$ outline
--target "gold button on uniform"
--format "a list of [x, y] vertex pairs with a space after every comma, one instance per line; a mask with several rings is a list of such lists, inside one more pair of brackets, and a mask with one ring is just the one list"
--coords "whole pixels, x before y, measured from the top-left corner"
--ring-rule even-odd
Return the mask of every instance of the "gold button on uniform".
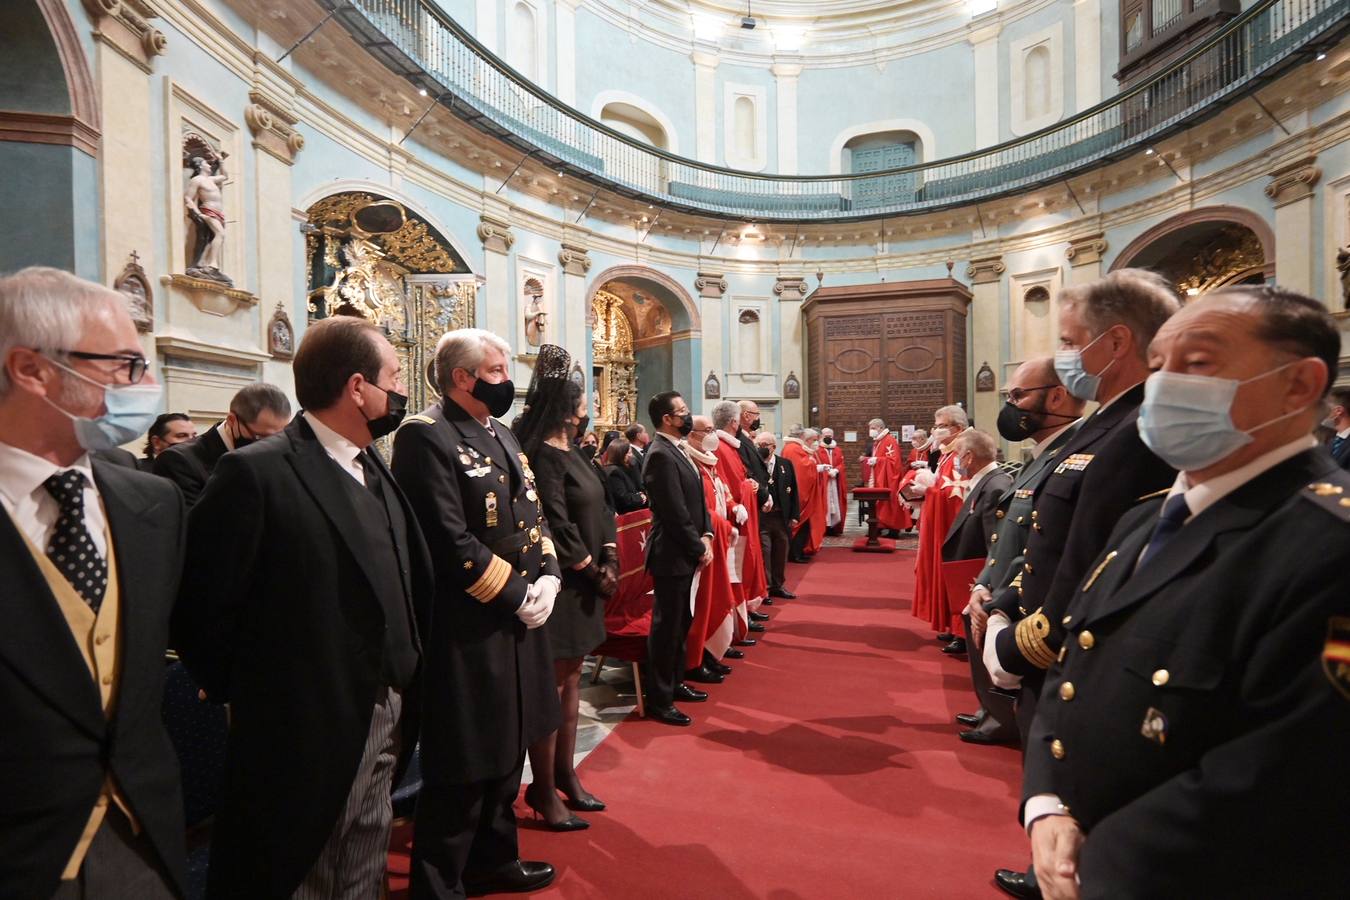
[[1072, 683], [1067, 681], [1060, 685], [1059, 692], [1060, 699], [1066, 702], [1073, 700], [1076, 692]]
[[1028, 562], [1024, 564], [1024, 571], [1028, 574], [1033, 574], [1033, 566]]
[[1086, 650], [1090, 650], [1095, 644], [1095, 639], [1091, 632], [1085, 630], [1078, 635], [1078, 643], [1081, 649]]
[[522, 530], [525, 528], [525, 524], [523, 520], [517, 523], [518, 530]]
[[1051, 754], [1056, 760], [1061, 760], [1065, 757], [1066, 753], [1064, 745], [1058, 738], [1052, 741], [1050, 748]]
[[1166, 685], [1170, 678], [1170, 673], [1165, 669], [1159, 669], [1152, 674], [1152, 683], [1156, 686], [1160, 687]]
[[113, 678], [111, 674], [107, 674], [102, 677], [102, 685], [111, 685], [113, 681]]
[[527, 570], [520, 570], [518, 574], [522, 577], [527, 577]]
[[1005, 512], [1002, 510], [996, 510], [996, 519], [1003, 519], [1005, 516]]
[[1068, 645], [1066, 644], [1061, 647], [1059, 652], [1057, 660], [1059, 663], [1063, 663], [1067, 653]]
[[990, 539], [991, 543], [996, 543], [998, 539], [998, 534], [993, 534]]
[[503, 484], [507, 481], [505, 475], [499, 475], [498, 478], [498, 482]]
[[1024, 524], [1025, 520], [1025, 516], [1019, 516], [1016, 520], [1016, 524], [1020, 525]]
[[1072, 615], [1065, 615], [1062, 620], [1062, 625], [1067, 626], [1071, 623], [1072, 619]]

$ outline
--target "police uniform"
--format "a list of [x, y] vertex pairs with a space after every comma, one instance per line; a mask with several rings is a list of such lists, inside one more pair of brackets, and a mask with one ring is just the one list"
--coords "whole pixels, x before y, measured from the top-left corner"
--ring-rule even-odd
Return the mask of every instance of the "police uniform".
[[395, 436], [392, 469], [421, 523], [436, 569], [436, 595], [429, 638], [425, 638], [424, 710], [421, 737], [421, 763], [425, 786], [418, 806], [413, 879], [416, 896], [460, 896], [459, 876], [478, 877], [519, 858], [511, 806], [519, 787], [525, 748], [561, 725], [549, 645], [543, 629], [528, 630], [516, 615], [530, 585], [543, 575], [559, 576], [559, 567], [529, 462], [509, 428], [490, 420], [491, 431], [448, 398], [419, 415], [408, 416]]
[[1192, 517], [1135, 571], [1159, 521], [1162, 497], [1142, 503], [1124, 517], [1060, 618], [1069, 638], [1045, 685], [1026, 756], [1023, 798], [1054, 794], [1087, 833], [1078, 864], [1083, 897], [1343, 897], [1350, 875], [1345, 841], [1350, 829], [1350, 781], [1344, 774], [1350, 754], [1350, 491], [1350, 479], [1321, 448], [1305, 450], [1261, 473]]
[[1008, 673], [1024, 677], [1017, 716], [1024, 742], [1044, 676], [1062, 641], [1061, 612], [1119, 519], [1143, 496], [1170, 486], [1177, 472], [1144, 447], [1137, 430], [1138, 409], [1145, 389], [1142, 381], [1087, 418], [1060, 453], [1056, 464], [1038, 486], [1034, 494], [1031, 527], [1020, 572], [1015, 575], [1015, 583], [995, 597], [995, 606], [1016, 624], [998, 633], [995, 645], [1000, 665]]

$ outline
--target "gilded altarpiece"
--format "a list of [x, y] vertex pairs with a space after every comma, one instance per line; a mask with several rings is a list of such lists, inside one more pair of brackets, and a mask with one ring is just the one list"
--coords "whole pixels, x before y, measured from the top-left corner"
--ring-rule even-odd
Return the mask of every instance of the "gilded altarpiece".
[[594, 427], [601, 432], [612, 429], [622, 430], [634, 421], [637, 392], [636, 365], [632, 324], [624, 310], [625, 299], [600, 289], [592, 300], [594, 377], [593, 384]]

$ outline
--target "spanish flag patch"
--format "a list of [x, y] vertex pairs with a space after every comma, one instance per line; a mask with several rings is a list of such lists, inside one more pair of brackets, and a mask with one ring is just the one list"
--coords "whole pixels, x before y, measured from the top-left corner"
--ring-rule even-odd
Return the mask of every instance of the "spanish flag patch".
[[1338, 616], [1330, 619], [1322, 657], [1324, 671], [1331, 682], [1346, 698], [1350, 700], [1350, 617]]

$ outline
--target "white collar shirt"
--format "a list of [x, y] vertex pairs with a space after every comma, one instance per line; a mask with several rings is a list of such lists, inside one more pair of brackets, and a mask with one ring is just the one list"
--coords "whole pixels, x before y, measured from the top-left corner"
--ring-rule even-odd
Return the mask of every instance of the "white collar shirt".
[[310, 412], [306, 411], [304, 416], [329, 457], [333, 459], [343, 471], [364, 486], [365, 482], [365, 472], [359, 460], [362, 449], [326, 425]]
[[84, 454], [70, 466], [62, 467], [14, 446], [0, 442], [0, 501], [20, 531], [40, 550], [45, 551], [59, 518], [60, 506], [43, 484], [53, 475], [72, 469], [79, 471], [84, 478], [84, 516], [86, 528], [98, 553], [107, 559], [107, 521], [94, 480], [89, 454]]

